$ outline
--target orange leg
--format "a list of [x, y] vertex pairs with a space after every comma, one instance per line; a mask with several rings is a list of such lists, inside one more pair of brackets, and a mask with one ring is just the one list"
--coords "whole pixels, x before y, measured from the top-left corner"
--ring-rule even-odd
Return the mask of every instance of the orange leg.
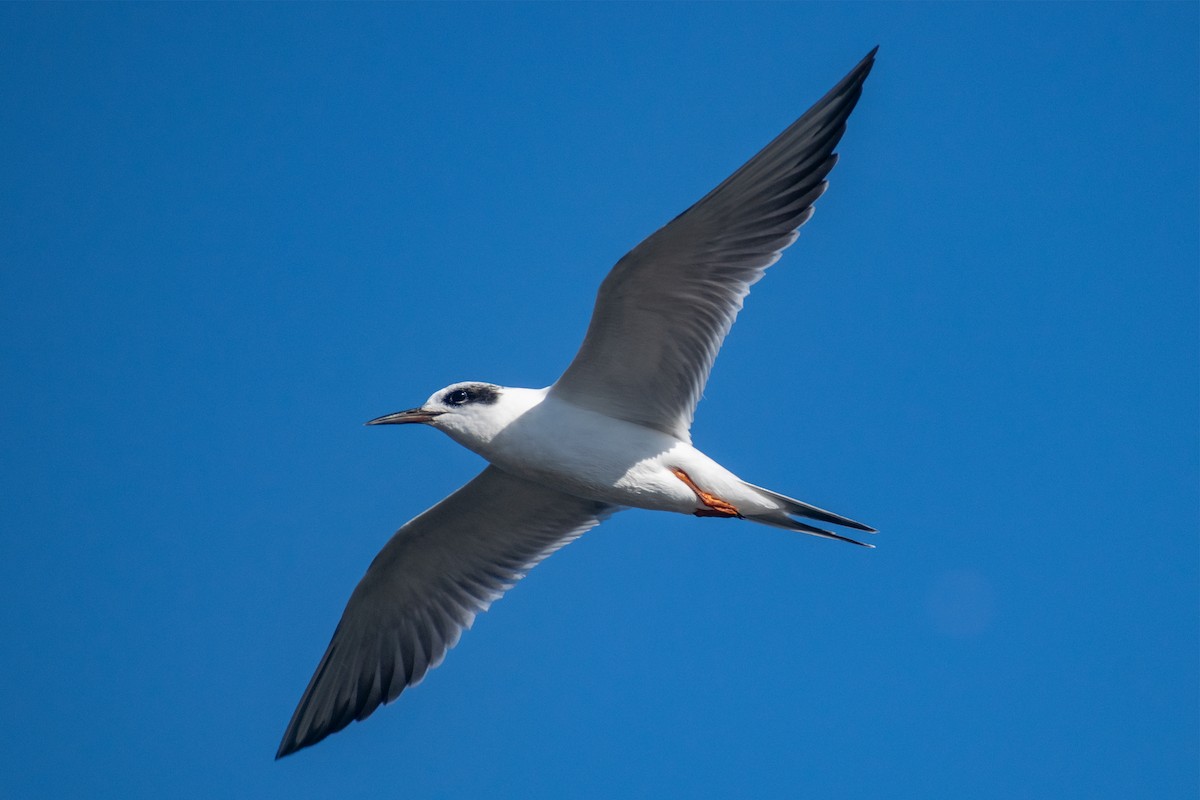
[[712, 495], [700, 489], [684, 470], [677, 468], [671, 468], [672, 473], [689, 487], [696, 495], [706, 508], [697, 510], [693, 513], [699, 517], [742, 517], [737, 508], [731, 504]]

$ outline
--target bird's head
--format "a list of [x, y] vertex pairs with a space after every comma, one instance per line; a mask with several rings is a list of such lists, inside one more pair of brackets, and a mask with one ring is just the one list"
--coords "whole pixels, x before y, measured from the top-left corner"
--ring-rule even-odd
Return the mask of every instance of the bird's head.
[[489, 439], [494, 435], [503, 415], [500, 409], [505, 392], [504, 387], [484, 382], [459, 382], [446, 387], [436, 392], [421, 406], [379, 417], [366, 423], [368, 425], [422, 423], [442, 430], [469, 446], [473, 440], [484, 438]]

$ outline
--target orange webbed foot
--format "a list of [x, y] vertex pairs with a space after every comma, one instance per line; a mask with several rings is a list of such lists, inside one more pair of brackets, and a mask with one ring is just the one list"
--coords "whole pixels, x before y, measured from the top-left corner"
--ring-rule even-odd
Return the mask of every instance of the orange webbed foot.
[[705, 507], [695, 511], [694, 515], [700, 517], [732, 517], [741, 518], [742, 516], [735, 506], [700, 489], [684, 470], [677, 468], [671, 468], [672, 473], [690, 488]]

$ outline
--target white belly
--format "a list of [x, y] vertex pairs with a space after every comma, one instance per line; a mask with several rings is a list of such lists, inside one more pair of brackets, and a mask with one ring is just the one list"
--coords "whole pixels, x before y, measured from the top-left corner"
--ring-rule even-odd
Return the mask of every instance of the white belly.
[[735, 501], [747, 492], [740, 480], [692, 446], [667, 434], [549, 399], [518, 418], [478, 450], [488, 460], [507, 471], [575, 495], [618, 505], [691, 514], [703, 507], [695, 493], [671, 471], [672, 467], [684, 470], [706, 492]]

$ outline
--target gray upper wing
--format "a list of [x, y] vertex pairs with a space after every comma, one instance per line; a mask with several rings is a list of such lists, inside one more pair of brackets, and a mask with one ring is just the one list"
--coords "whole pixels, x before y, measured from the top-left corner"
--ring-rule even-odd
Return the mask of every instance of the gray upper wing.
[[874, 49], [825, 96], [767, 146], [701, 200], [639, 244], [616, 264], [601, 286], [582, 348], [551, 391], [575, 404], [612, 416], [645, 425], [688, 441], [693, 414], [718, 351], [752, 285], [798, 236], [798, 228], [812, 215], [814, 202], [827, 188], [825, 178], [836, 162], [835, 149], [872, 66]]
[[545, 557], [594, 526], [615, 510], [612, 506], [559, 493], [489, 466], [476, 478], [432, 508], [405, 524], [378, 554], [352, 594], [331, 641], [289, 723], [275, 758], [286, 756], [370, 715], [380, 705], [396, 699], [403, 689], [420, 681], [428, 670], [438, 665], [473, 619]]

